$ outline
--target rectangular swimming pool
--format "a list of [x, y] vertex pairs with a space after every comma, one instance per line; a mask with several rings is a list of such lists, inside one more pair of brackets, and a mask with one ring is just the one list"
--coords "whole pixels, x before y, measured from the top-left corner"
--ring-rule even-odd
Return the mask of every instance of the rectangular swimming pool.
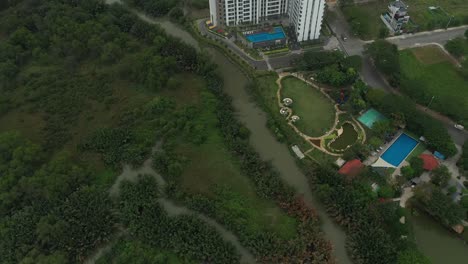
[[358, 118], [358, 120], [369, 128], [372, 128], [373, 124], [378, 121], [385, 120], [386, 118], [381, 113], [376, 110], [372, 108], [368, 110]]
[[276, 40], [285, 38], [285, 34], [282, 28], [280, 27], [275, 27], [273, 32], [264, 32], [252, 34], [246, 36], [247, 40], [254, 43], [268, 41]]
[[398, 167], [401, 163], [411, 152], [417, 145], [418, 141], [407, 135], [408, 134], [402, 133], [398, 138], [384, 153], [381, 158], [385, 161], [396, 167]]

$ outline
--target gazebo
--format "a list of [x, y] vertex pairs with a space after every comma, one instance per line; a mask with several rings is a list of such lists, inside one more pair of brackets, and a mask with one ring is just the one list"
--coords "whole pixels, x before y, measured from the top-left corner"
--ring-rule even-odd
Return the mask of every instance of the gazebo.
[[439, 166], [439, 162], [438, 161], [433, 155], [429, 154], [422, 154], [419, 156], [423, 161], [423, 166], [424, 170], [431, 171], [438, 167]]
[[364, 166], [360, 160], [356, 159], [355, 159], [345, 163], [340, 169], [338, 172], [340, 174], [353, 177], [360, 173], [364, 167]]

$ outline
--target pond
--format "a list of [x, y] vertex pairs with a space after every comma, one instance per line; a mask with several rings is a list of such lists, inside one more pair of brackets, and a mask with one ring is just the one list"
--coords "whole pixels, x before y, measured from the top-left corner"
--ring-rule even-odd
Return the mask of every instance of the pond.
[[452, 231], [445, 228], [426, 214], [421, 212], [417, 215], [413, 215], [411, 218], [416, 242], [421, 252], [425, 255], [435, 264], [442, 263], [440, 264], [449, 263], [466, 263], [468, 259], [468, 244], [456, 236]]
[[331, 148], [337, 150], [344, 150], [346, 147], [355, 143], [358, 137], [358, 134], [354, 127], [351, 123], [346, 123], [342, 126], [343, 130], [343, 133], [333, 142], [330, 145]]

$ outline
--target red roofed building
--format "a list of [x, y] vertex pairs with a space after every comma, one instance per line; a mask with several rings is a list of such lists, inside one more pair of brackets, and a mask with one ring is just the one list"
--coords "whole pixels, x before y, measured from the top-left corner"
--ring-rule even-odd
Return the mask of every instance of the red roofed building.
[[360, 173], [364, 166], [360, 160], [356, 159], [355, 159], [345, 163], [340, 169], [338, 172], [340, 174], [350, 176], [355, 176]]
[[423, 161], [423, 166], [424, 170], [432, 171], [433, 170], [439, 166], [439, 162], [438, 161], [433, 155], [429, 154], [422, 154], [419, 156]]

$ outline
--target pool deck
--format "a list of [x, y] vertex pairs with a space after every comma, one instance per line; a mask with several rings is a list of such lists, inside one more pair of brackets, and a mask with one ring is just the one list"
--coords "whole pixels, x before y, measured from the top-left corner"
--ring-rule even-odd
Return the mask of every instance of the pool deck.
[[401, 135], [405, 133], [405, 131], [402, 130], [398, 131], [395, 137], [389, 142], [383, 145], [383, 149], [378, 152], [375, 156], [369, 156], [363, 163], [367, 166], [371, 166], [377, 162], [382, 163], [387, 163], [389, 168], [393, 168], [396, 170], [392, 173], [392, 177], [393, 177], [400, 174], [400, 169], [404, 166], [410, 165], [409, 164], [406, 160], [410, 155], [416, 148], [420, 142], [416, 139], [418, 143], [397, 167], [392, 165], [381, 158], [381, 157], [394, 143]]

